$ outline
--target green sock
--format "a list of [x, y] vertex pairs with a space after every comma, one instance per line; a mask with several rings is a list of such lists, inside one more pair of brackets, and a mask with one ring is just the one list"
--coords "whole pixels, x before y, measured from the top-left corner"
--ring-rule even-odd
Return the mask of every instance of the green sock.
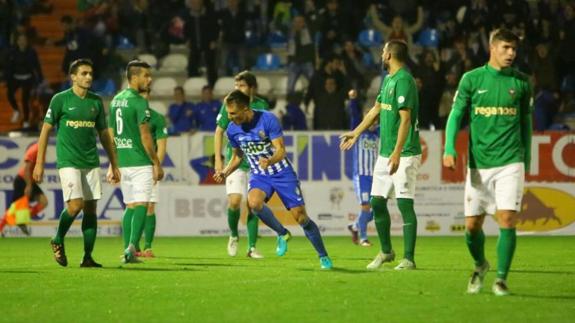
[[500, 228], [500, 233], [497, 245], [498, 264], [497, 265], [497, 278], [506, 279], [509, 271], [514, 253], [516, 246], [516, 228]]
[[485, 236], [483, 230], [479, 230], [478, 232], [471, 232], [466, 230], [465, 233], [466, 244], [467, 244], [469, 251], [473, 258], [476, 266], [478, 267], [484, 264], [485, 260], [484, 248], [485, 240]]
[[256, 246], [258, 231], [258, 225], [259, 221], [258, 217], [253, 214], [249, 211], [247, 218], [248, 241], [248, 248], [251, 248]]
[[414, 209], [414, 200], [405, 198], [398, 198], [397, 200], [398, 206], [404, 222], [403, 227], [404, 251], [404, 258], [414, 262], [414, 252], [416, 243], [417, 231], [417, 218]]
[[143, 233], [146, 217], [147, 211], [147, 207], [144, 205], [139, 205], [134, 208], [132, 221], [131, 226], [130, 244], [137, 245]]
[[232, 210], [234, 209], [228, 208], [227, 212], [228, 218], [228, 223], [230, 231], [230, 235], [233, 237], [238, 237], [238, 227], [240, 216], [240, 209]]
[[57, 231], [55, 236], [53, 239], [54, 242], [58, 244], [62, 244], [65, 236], [72, 224], [75, 218], [75, 217], [70, 216], [66, 209], [65, 209], [61, 212]]
[[131, 226], [133, 215], [134, 209], [132, 208], [126, 208], [124, 214], [122, 221], [122, 230], [123, 236], [124, 248], [125, 250], [128, 246], [130, 241], [131, 230]]
[[95, 243], [97, 234], [97, 218], [96, 214], [88, 214], [84, 213], [81, 226], [83, 235], [84, 245], [84, 257], [91, 257], [92, 252], [94, 248]]
[[387, 200], [382, 197], [372, 197], [370, 202], [373, 210], [375, 226], [377, 231], [381, 246], [382, 253], [391, 253], [392, 247], [390, 236], [390, 231], [391, 221], [389, 212], [387, 208]]
[[152, 215], [147, 215], [145, 221], [145, 229], [144, 227], [145, 235], [145, 249], [151, 249], [152, 247], [152, 243], [154, 238], [156, 226], [156, 215], [154, 214], [150, 214]]

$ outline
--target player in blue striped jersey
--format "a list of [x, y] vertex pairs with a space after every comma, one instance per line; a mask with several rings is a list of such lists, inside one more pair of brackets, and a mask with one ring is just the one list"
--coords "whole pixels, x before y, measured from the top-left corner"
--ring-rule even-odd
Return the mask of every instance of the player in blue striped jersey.
[[[352, 235], [352, 241], [356, 244], [367, 247], [372, 246], [367, 237], [367, 225], [373, 218], [372, 210], [370, 206], [371, 190], [373, 175], [373, 171], [378, 154], [377, 150], [379, 137], [379, 129], [376, 123], [366, 131], [361, 134], [358, 139], [358, 144], [354, 146], [353, 155], [353, 183], [357, 199], [361, 207], [360, 214], [354, 223], [349, 225], [348, 228]], [[362, 109], [355, 90], [349, 92], [349, 101], [348, 108], [350, 116], [350, 128], [353, 129], [361, 122], [362, 116]]]
[[249, 180], [248, 197], [248, 206], [265, 224], [269, 226], [280, 235], [286, 235], [285, 228], [267, 224], [265, 217], [260, 216], [264, 203], [276, 192], [284, 205], [303, 229], [305, 234], [317, 252], [320, 259], [321, 269], [332, 269], [332, 263], [324, 246], [319, 229], [315, 223], [307, 216], [304, 200], [301, 191], [298, 178], [291, 164], [287, 158], [283, 138], [283, 133], [278, 119], [272, 113], [265, 111], [256, 111], [249, 108], [249, 96], [236, 89], [225, 98], [225, 103], [228, 116], [232, 123], [228, 126], [227, 133], [230, 144], [233, 148], [232, 157], [229, 163], [223, 170], [214, 174], [214, 179], [219, 182], [238, 168], [245, 154], [250, 165], [251, 175]]

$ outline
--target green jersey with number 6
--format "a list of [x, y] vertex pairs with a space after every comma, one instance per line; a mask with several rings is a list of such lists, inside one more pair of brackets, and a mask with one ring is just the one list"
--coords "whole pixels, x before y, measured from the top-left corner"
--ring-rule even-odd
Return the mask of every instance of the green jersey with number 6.
[[146, 152], [141, 140], [140, 125], [144, 123], [148, 123], [150, 119], [150, 110], [148, 106], [148, 101], [144, 98], [135, 90], [128, 88], [117, 94], [113, 99], [110, 105], [109, 126], [113, 131], [114, 139], [117, 151], [119, 167], [134, 167], [152, 165], [152, 161]]
[[[225, 104], [223, 104], [218, 114], [216, 121], [217, 125], [226, 131], [230, 122], [227, 113]], [[254, 96], [250, 104], [250, 108], [254, 110], [265, 111], [269, 110], [269, 104], [264, 99]], [[225, 162], [227, 163], [231, 158], [232, 154], [232, 148], [229, 142], [226, 146]], [[246, 158], [244, 158], [238, 169], [247, 170], [251, 169], [248, 162]]]
[[78, 97], [71, 88], [55, 95], [50, 102], [49, 108], [44, 119], [47, 124], [57, 127], [57, 142], [56, 146], [57, 162], [57, 168], [70, 167], [81, 169], [89, 169], [99, 167], [99, 160], [98, 151], [96, 143], [96, 134], [95, 130], [100, 131], [107, 128], [105, 118], [105, 114], [101, 98], [97, 95], [89, 91], [84, 98]]
[[419, 109], [419, 99], [415, 81], [410, 73], [403, 66], [392, 75], [388, 75], [384, 80], [379, 94], [376, 101], [381, 104], [380, 115], [380, 155], [383, 157], [389, 157], [395, 149], [401, 119], [399, 112], [402, 109], [407, 109], [411, 114], [411, 125], [408, 131], [408, 135], [401, 153], [401, 157], [413, 156], [421, 154], [421, 147], [419, 139], [418, 117]]

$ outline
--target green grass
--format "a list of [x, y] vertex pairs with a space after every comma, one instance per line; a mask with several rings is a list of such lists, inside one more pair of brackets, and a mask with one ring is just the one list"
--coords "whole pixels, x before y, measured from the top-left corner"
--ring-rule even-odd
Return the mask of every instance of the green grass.
[[[176, 321], [199, 322], [446, 322], [570, 322], [575, 314], [575, 237], [520, 237], [509, 281], [512, 297], [496, 297], [489, 291], [495, 275], [493, 270], [488, 274], [483, 292], [479, 295], [465, 295], [466, 284], [472, 265], [462, 238], [451, 237], [419, 238], [416, 259], [419, 270], [408, 272], [397, 272], [387, 263], [381, 271], [367, 272], [365, 266], [377, 252], [377, 247], [363, 248], [351, 244], [348, 237], [326, 237], [326, 245], [336, 268], [330, 272], [322, 271], [311, 247], [305, 238], [297, 237], [290, 241], [289, 253], [281, 259], [274, 255], [275, 242], [274, 238], [261, 238], [258, 248], [267, 257], [262, 260], [250, 260], [242, 253], [235, 258], [227, 257], [225, 249], [227, 238], [157, 238], [154, 249], [158, 257], [142, 264], [120, 265], [121, 238], [100, 238], [96, 245], [95, 259], [105, 265], [104, 269], [82, 269], [78, 267], [82, 254], [82, 240], [70, 237], [66, 241], [69, 268], [62, 268], [53, 260], [47, 239], [0, 239], [0, 322], [165, 322]], [[487, 238], [487, 257], [495, 268], [495, 238]], [[393, 240], [396, 250], [401, 252], [401, 237]], [[243, 251], [246, 242], [243, 238], [239, 243]]]

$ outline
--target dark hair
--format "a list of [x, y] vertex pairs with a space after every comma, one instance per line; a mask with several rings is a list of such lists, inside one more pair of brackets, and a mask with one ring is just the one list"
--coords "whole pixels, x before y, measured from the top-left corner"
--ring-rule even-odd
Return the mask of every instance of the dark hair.
[[255, 88], [258, 86], [256, 76], [252, 73], [246, 70], [241, 72], [235, 76], [234, 80], [237, 82], [241, 81], [245, 81], [249, 88]]
[[93, 62], [89, 59], [85, 58], [81, 58], [76, 60], [75, 60], [71, 63], [70, 63], [68, 71], [69, 75], [76, 74], [80, 66], [89, 66], [93, 68]]
[[213, 90], [213, 88], [209, 85], [204, 85], [202, 88], [202, 92], [206, 90]]
[[182, 91], [180, 92], [185, 93], [184, 88], [181, 86], [176, 86], [175, 88], [174, 86], [174, 91]]
[[239, 90], [234, 90], [226, 96], [224, 100], [226, 105], [229, 106], [232, 104], [235, 104], [241, 107], [249, 107], [250, 99], [250, 97]]
[[126, 74], [128, 81], [130, 81], [133, 75], [137, 75], [139, 74], [141, 69], [143, 68], [150, 69], [151, 67], [149, 64], [143, 61], [139, 60], [131, 60], [127, 65], [126, 70]]
[[387, 46], [388, 50], [394, 58], [400, 62], [406, 62], [408, 58], [408, 50], [407, 43], [401, 40], [391, 40], [387, 42]]
[[510, 30], [505, 28], [494, 29], [490, 34], [489, 43], [491, 44], [497, 41], [513, 42], [518, 43], [520, 40], [519, 36]]

